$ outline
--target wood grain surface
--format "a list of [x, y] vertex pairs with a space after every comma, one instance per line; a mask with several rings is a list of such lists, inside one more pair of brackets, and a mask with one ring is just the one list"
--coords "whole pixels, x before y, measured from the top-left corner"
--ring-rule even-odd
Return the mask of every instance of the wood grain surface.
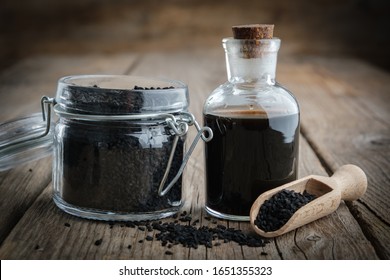
[[[82, 219], [68, 215], [57, 208], [52, 200], [51, 165], [50, 158], [31, 163], [0, 173], [0, 208], [1, 212], [0, 259], [389, 259], [390, 230], [388, 213], [390, 196], [387, 190], [389, 186], [389, 129], [389, 90], [386, 84], [390, 76], [362, 62], [347, 58], [327, 59], [319, 57], [281, 59], [278, 66], [278, 80], [295, 94], [301, 106], [302, 118], [302, 130], [300, 146], [299, 178], [312, 174], [328, 176], [343, 164], [352, 163], [361, 167], [367, 174], [369, 181], [367, 193], [360, 200], [347, 204], [342, 202], [337, 211], [321, 219], [279, 237], [270, 239], [264, 248], [253, 248], [230, 242], [208, 248], [201, 246], [197, 249], [190, 249], [177, 245], [169, 249], [174, 254], [166, 255], [166, 249], [158, 240], [140, 242], [147, 235], [154, 236], [156, 232], [141, 231], [119, 223], [112, 225], [107, 223]], [[156, 76], [182, 80], [189, 85], [191, 103], [190, 110], [200, 122], [203, 103], [212, 90], [226, 80], [223, 52], [219, 49], [203, 51], [185, 51], [173, 53], [153, 53], [147, 54], [126, 53], [111, 55], [75, 56], [41, 56], [22, 61], [0, 74], [1, 121], [39, 110], [39, 98], [43, 93], [54, 96], [57, 81], [61, 76], [73, 74], [102, 73]], [[205, 198], [203, 144], [199, 144], [188, 163], [183, 179], [185, 205], [183, 209], [192, 215], [193, 220], [199, 219], [199, 225], [215, 226], [214, 222], [249, 233], [253, 232], [248, 222], [234, 222], [207, 218], [203, 208]], [[196, 131], [191, 127], [188, 139], [192, 139]], [[173, 221], [172, 217], [163, 221]], [[102, 244], [95, 244], [100, 239]]]

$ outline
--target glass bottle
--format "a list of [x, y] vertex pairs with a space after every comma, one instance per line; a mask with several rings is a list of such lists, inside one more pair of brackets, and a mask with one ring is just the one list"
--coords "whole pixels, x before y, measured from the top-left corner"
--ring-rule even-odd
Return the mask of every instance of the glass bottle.
[[278, 50], [281, 42], [279, 38], [267, 39], [243, 39], [225, 38], [222, 42], [225, 51], [228, 81], [215, 89], [205, 102], [203, 112], [204, 124], [212, 129], [214, 136], [212, 140], [205, 144], [206, 174], [206, 212], [216, 217], [231, 220], [248, 221], [250, 209], [256, 198], [263, 192], [297, 179], [300, 113], [298, 104], [293, 94], [276, 82], [275, 77]]

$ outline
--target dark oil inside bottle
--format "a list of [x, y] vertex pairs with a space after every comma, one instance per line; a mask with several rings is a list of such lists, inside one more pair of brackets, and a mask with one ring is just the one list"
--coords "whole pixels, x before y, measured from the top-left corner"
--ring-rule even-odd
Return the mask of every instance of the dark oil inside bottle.
[[263, 192], [297, 179], [299, 136], [299, 114], [294, 114], [282, 116], [268, 117], [264, 112], [257, 114], [253, 112], [240, 112], [240, 114], [235, 114], [219, 116], [208, 114], [204, 116], [204, 124], [213, 130], [214, 136], [212, 140], [206, 144], [205, 150], [206, 164], [206, 207], [221, 214], [244, 216], [249, 216], [250, 208], [257, 197]]

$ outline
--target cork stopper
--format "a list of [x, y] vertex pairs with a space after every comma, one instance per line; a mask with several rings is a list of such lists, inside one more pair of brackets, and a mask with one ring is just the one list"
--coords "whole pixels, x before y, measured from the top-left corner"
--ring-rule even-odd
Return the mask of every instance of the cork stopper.
[[234, 26], [232, 27], [233, 35], [234, 39], [272, 39], [273, 37], [274, 24], [250, 24], [248, 25], [240, 25]]
[[273, 35], [274, 25], [272, 24], [251, 24], [247, 25], [241, 25], [233, 26], [232, 28], [234, 39], [243, 40], [241, 47], [241, 51], [242, 57], [247, 59], [254, 58], [262, 57], [261, 41], [258, 40], [265, 39], [272, 39]]

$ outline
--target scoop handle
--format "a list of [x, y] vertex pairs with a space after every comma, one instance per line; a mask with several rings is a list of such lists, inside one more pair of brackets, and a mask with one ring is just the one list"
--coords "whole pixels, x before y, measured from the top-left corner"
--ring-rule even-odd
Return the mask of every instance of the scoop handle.
[[341, 199], [344, 200], [351, 201], [355, 200], [359, 198], [366, 192], [367, 186], [367, 178], [363, 170], [355, 165], [350, 164], [342, 166], [335, 172], [331, 178], [337, 183], [337, 188], [341, 193]]

